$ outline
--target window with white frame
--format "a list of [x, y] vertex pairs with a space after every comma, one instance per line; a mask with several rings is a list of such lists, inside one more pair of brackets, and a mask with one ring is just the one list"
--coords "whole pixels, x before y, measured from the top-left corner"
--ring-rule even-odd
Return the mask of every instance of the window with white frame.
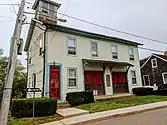
[[135, 71], [131, 71], [132, 83], [132, 85], [136, 85], [137, 83], [136, 76], [136, 72]]
[[68, 51], [68, 55], [76, 55], [76, 39], [75, 38], [67, 37], [67, 41]]
[[129, 48], [129, 58], [130, 60], [134, 60], [134, 55], [133, 48]]
[[118, 57], [117, 46], [116, 45], [112, 45], [112, 58], [114, 59], [118, 59]]
[[77, 69], [75, 68], [68, 68], [68, 87], [71, 88], [78, 86], [77, 85]]
[[42, 11], [43, 12], [48, 14], [53, 17], [54, 16], [55, 6], [49, 3], [45, 2], [43, 2]]
[[165, 84], [167, 84], [167, 72], [163, 73], [162, 72], [163, 82]]
[[42, 42], [42, 36], [39, 41], [39, 56], [43, 55], [42, 54], [42, 44], [43, 40]]
[[97, 42], [91, 42], [91, 56], [94, 57], [98, 57], [98, 47]]
[[153, 59], [151, 59], [152, 68], [156, 68], [157, 66], [157, 59], [155, 58]]

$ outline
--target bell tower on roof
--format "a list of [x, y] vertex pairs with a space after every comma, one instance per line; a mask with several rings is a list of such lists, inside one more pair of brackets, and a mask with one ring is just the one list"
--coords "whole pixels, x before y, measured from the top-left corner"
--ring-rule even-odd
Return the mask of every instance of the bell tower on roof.
[[35, 10], [35, 18], [40, 21], [44, 23], [45, 24], [50, 24], [54, 25], [57, 24], [57, 11], [61, 5], [60, 3], [52, 1], [53, 0], [36, 0], [32, 8], [33, 9]]

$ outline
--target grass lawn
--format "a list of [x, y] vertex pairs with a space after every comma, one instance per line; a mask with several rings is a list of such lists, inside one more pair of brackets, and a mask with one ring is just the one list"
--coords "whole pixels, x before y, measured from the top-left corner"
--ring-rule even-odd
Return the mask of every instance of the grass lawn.
[[19, 118], [9, 117], [8, 125], [36, 125], [49, 122], [56, 121], [63, 119], [61, 116], [57, 115], [51, 115], [53, 116], [42, 117], [38, 117], [34, 118], [34, 121], [33, 118]]
[[136, 96], [138, 97], [124, 98], [116, 100], [112, 100], [103, 102], [98, 102], [86, 104], [81, 104], [83, 105], [76, 106], [76, 108], [87, 110], [91, 113], [99, 112], [104, 111], [116, 109], [127, 107], [129, 107], [139, 105], [151, 103], [163, 101], [167, 101], [167, 96]]

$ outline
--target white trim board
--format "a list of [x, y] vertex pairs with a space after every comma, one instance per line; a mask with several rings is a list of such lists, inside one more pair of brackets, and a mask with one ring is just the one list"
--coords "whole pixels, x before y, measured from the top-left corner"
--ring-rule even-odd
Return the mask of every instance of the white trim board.
[[152, 57], [154, 56], [166, 62], [167, 62], [167, 60], [163, 58], [158, 56], [159, 55], [151, 54], [150, 56], [141, 67], [140, 69], [142, 69], [147, 63], [151, 58]]

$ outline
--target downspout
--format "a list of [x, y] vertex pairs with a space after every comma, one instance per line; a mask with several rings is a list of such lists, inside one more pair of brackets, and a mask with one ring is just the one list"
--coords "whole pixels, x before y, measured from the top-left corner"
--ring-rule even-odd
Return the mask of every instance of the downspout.
[[42, 97], [44, 97], [45, 83], [46, 85], [45, 80], [45, 76], [46, 66], [45, 61], [46, 63], [46, 57], [45, 59], [46, 53], [45, 54], [46, 50], [46, 38], [47, 26], [44, 32], [44, 44], [43, 57], [43, 82], [42, 93]]

